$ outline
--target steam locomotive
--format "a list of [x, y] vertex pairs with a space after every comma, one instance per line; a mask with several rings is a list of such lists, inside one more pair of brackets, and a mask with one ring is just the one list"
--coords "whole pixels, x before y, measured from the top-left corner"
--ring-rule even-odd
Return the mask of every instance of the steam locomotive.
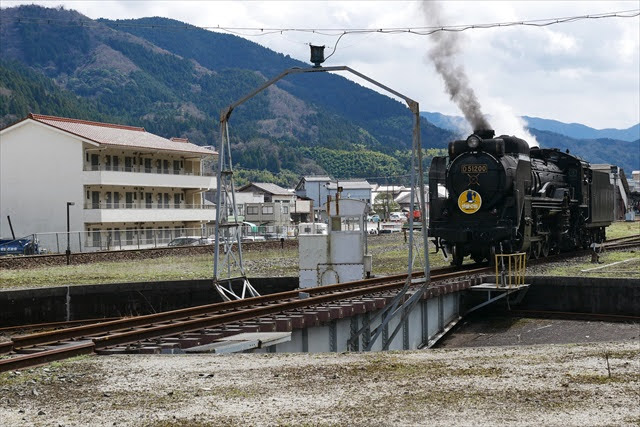
[[477, 130], [466, 139], [449, 142], [448, 157], [437, 157], [433, 159], [429, 173], [429, 235], [435, 238], [436, 248], [452, 256], [452, 264], [461, 265], [464, 257], [470, 255], [474, 261], [493, 260], [495, 253], [511, 253], [527, 251], [532, 258], [547, 256], [551, 253], [572, 250], [580, 246], [587, 248], [591, 243], [605, 241], [605, 229], [613, 220], [614, 189], [606, 172], [593, 170], [586, 161], [557, 149], [530, 148], [526, 141], [517, 137], [504, 135], [495, 138], [494, 130]]

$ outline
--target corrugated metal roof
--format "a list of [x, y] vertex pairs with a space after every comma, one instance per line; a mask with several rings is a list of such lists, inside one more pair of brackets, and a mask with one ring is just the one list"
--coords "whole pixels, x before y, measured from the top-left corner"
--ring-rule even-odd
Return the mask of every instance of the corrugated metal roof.
[[341, 181], [330, 183], [326, 188], [332, 189], [336, 189], [337, 185], [338, 185], [344, 189], [364, 189], [371, 190], [371, 184], [367, 181], [346, 181], [339, 180]]
[[28, 118], [100, 144], [128, 147], [133, 147], [143, 149], [193, 153], [201, 155], [216, 155], [215, 151], [187, 142], [182, 139], [170, 140], [148, 132], [144, 128], [113, 124], [94, 122], [82, 120], [35, 114], [29, 114]]
[[331, 178], [328, 176], [305, 176], [303, 179], [308, 182], [312, 182], [321, 181], [326, 182], [331, 181]]

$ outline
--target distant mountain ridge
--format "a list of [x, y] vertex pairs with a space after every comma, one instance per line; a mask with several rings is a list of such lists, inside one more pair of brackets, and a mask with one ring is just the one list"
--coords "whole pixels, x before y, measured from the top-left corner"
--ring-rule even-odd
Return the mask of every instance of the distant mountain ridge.
[[[145, 127], [149, 131], [165, 137], [185, 137], [199, 145], [218, 145], [219, 119], [222, 109], [287, 68], [310, 66], [237, 36], [212, 32], [166, 18], [160, 17], [113, 21], [101, 19], [93, 21], [73, 10], [31, 5], [2, 9], [0, 31], [0, 128], [24, 117], [30, 112]], [[237, 108], [230, 122], [233, 161], [240, 178], [292, 186], [301, 174], [328, 174], [341, 178], [373, 178], [385, 183], [386, 177], [406, 177], [411, 164], [412, 118], [406, 105], [340, 76], [326, 73], [289, 76]], [[422, 113], [421, 134], [427, 158], [437, 155], [467, 126], [463, 119], [436, 113]], [[637, 164], [631, 147], [613, 140], [599, 141], [588, 144], [597, 151], [603, 143], [603, 162], [612, 163], [618, 159], [630, 158], [630, 164]], [[574, 142], [544, 132], [541, 137], [553, 147], [553, 141], [574, 147]], [[91, 25], [78, 25], [79, 20]]]
[[[534, 118], [523, 115], [523, 119], [527, 122], [529, 131], [538, 141], [543, 148], [558, 148], [564, 151], [568, 149], [572, 153], [594, 164], [601, 163], [616, 164], [629, 173], [634, 170], [640, 170], [640, 125], [636, 125], [624, 130], [614, 129], [597, 130], [581, 124], [568, 124], [553, 120]], [[422, 112], [420, 114], [435, 125], [458, 133], [459, 137], [464, 137], [472, 131], [464, 118], [457, 116], [451, 116], [433, 112]], [[567, 135], [547, 128], [552, 128], [576, 135], [620, 135], [627, 138], [633, 137], [635, 131], [635, 139], [626, 140], [607, 137], [584, 137]], [[495, 129], [496, 133], [501, 134], [501, 129]], [[535, 126], [542, 126], [542, 129]]]
[[595, 129], [585, 125], [577, 123], [564, 123], [559, 121], [527, 116], [522, 116], [529, 128], [534, 128], [539, 130], [550, 131], [559, 134], [568, 136], [577, 139], [613, 139], [627, 141], [634, 141], [640, 139], [640, 123], [625, 129], [616, 129], [612, 128], [602, 129]]
[[[566, 123], [555, 120], [541, 118], [528, 116], [521, 116], [527, 125], [527, 127], [545, 131], [549, 131], [576, 139], [612, 139], [626, 141], [634, 141], [640, 139], [640, 123], [625, 129], [617, 129], [613, 128], [601, 129], [597, 129], [578, 123]], [[421, 116], [426, 118], [430, 122], [439, 127], [456, 132], [461, 130], [465, 133], [471, 131], [470, 127], [464, 118], [460, 116], [445, 115], [437, 112], [421, 112]]]

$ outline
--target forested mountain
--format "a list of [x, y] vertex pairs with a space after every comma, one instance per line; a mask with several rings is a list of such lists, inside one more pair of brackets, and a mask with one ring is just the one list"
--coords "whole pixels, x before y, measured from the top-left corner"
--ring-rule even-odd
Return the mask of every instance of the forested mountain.
[[[31, 112], [140, 126], [165, 137], [179, 136], [201, 145], [218, 145], [220, 112], [228, 105], [286, 68], [309, 66], [236, 36], [211, 32], [166, 18], [149, 18], [122, 21], [92, 20], [76, 12], [59, 8], [54, 9], [31, 5], [2, 9], [0, 72], [0, 125], [4, 127]], [[337, 75], [315, 73], [290, 76], [237, 108], [229, 121], [234, 163], [245, 177], [257, 176], [288, 186], [294, 184], [299, 174], [325, 172], [342, 178], [405, 175], [412, 134], [412, 117], [405, 105]], [[444, 148], [453, 134], [422, 120], [422, 138], [428, 148]]]
[[603, 138], [597, 139], [576, 139], [563, 135], [548, 131], [542, 131], [537, 129], [529, 128], [529, 130], [537, 139], [541, 147], [548, 148], [554, 147], [563, 150], [570, 150], [571, 153], [580, 157], [594, 164], [605, 163], [616, 165], [624, 169], [628, 176], [631, 176], [631, 171], [640, 169], [640, 140], [632, 141], [623, 141]]

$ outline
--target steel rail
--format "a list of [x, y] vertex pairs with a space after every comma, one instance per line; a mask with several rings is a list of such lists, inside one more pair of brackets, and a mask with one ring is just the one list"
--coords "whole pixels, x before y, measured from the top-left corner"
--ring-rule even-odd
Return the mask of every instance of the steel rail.
[[[305, 292], [311, 296], [320, 294], [370, 286], [395, 280], [404, 280], [408, 277], [406, 273], [382, 277], [379, 277], [300, 290], [289, 291], [249, 298], [205, 305], [122, 319], [115, 320], [57, 330], [12, 337], [11, 344], [5, 343], [0, 343], [0, 354], [10, 352], [11, 350], [36, 345], [43, 345], [90, 335], [96, 335], [116, 330], [141, 327], [151, 324], [204, 315], [214, 312], [219, 312], [229, 310], [237, 310], [261, 304], [268, 304], [280, 301], [285, 299], [298, 298], [301, 292]], [[475, 274], [485, 269], [464, 270], [449, 268], [444, 268], [437, 278], [442, 280], [451, 277], [458, 277], [461, 273], [468, 274]], [[420, 278], [422, 272], [415, 272], [413, 277]]]
[[0, 328], [0, 333], [3, 333], [17, 331], [23, 331], [43, 329], [54, 328], [60, 328], [73, 327], [82, 324], [92, 324], [121, 319], [123, 317], [111, 317], [109, 318], [103, 318], [83, 319], [68, 321], [54, 322], [31, 324], [19, 325], [3, 327]]
[[0, 373], [13, 370], [36, 366], [55, 361], [66, 359], [73, 357], [94, 353], [95, 349], [95, 344], [90, 341], [70, 344], [59, 348], [47, 350], [35, 353], [22, 355], [16, 357], [4, 359], [0, 359]]
[[[388, 292], [404, 286], [406, 275], [396, 275], [391, 277], [375, 279], [378, 283], [362, 286], [362, 282], [353, 282], [339, 285], [352, 285], [344, 286], [331, 285], [322, 288], [333, 288], [331, 292], [326, 289], [314, 288], [314, 296], [303, 298], [280, 299], [269, 304], [261, 303], [256, 307], [243, 309], [237, 308], [232, 311], [211, 313], [194, 318], [190, 317], [167, 319], [162, 323], [147, 322], [137, 327], [115, 328], [105, 331], [106, 335], [94, 336], [83, 334], [82, 338], [92, 341], [92, 350], [88, 352], [106, 348], [111, 346], [136, 342], [147, 339], [171, 336], [186, 332], [209, 328], [226, 324], [244, 321], [302, 308], [320, 305], [363, 296]], [[51, 350], [26, 355], [22, 355], [0, 360], [0, 372], [47, 362]], [[78, 346], [71, 344], [56, 350], [55, 354], [58, 360], [67, 357], [73, 357]], [[468, 275], [470, 271], [460, 271], [453, 273], [441, 274], [440, 279], [464, 276]], [[14, 350], [19, 350], [31, 346], [33, 341], [23, 340], [14, 344]], [[240, 305], [235, 301], [231, 302], [235, 304], [225, 303], [213, 304], [210, 306]], [[298, 290], [280, 294], [299, 294]], [[262, 297], [251, 298], [255, 304]], [[53, 341], [46, 339], [41, 344], [48, 344]], [[87, 332], [87, 328], [79, 328], [83, 332]], [[245, 303], [251, 303], [250, 299], [246, 299]], [[37, 356], [42, 354], [42, 360]], [[71, 338], [80, 338], [78, 335]]]
[[[367, 295], [385, 293], [404, 286], [408, 273], [374, 278], [307, 289], [291, 291], [234, 301], [211, 304], [132, 318], [114, 320], [100, 323], [17, 337], [8, 342], [0, 342], [0, 354], [29, 347], [83, 338], [92, 340], [78, 343], [66, 343], [57, 348], [4, 359], [0, 359], [0, 372], [37, 365], [76, 356], [82, 354], [91, 354], [97, 350], [116, 345], [138, 342], [147, 339], [171, 336], [186, 332], [199, 330], [231, 323], [244, 321], [302, 308], [326, 304]], [[441, 274], [431, 277], [435, 281], [492, 271], [490, 266], [468, 270], [457, 268], [444, 268], [439, 270]], [[552, 262], [560, 256], [579, 256], [590, 251], [578, 251], [535, 260], [539, 262]], [[414, 272], [411, 277], [418, 279], [422, 276], [421, 272]], [[301, 292], [308, 294], [307, 298], [299, 298]]]

